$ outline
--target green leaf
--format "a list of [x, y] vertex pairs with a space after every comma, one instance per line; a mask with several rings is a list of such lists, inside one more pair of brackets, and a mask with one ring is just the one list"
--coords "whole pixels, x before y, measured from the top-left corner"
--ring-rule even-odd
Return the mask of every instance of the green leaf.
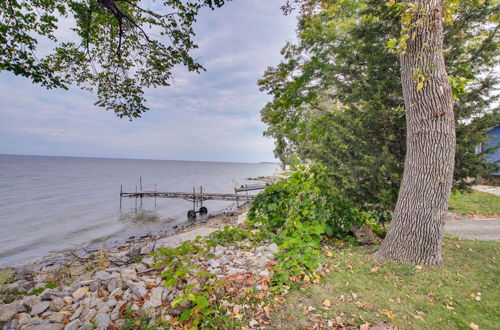
[[197, 295], [195, 298], [196, 305], [200, 307], [200, 308], [204, 308], [208, 306], [209, 305], [209, 301], [208, 300], [205, 296], [201, 295]]
[[180, 316], [179, 320], [182, 322], [186, 320], [191, 316], [192, 310], [193, 309], [187, 309], [183, 311]]

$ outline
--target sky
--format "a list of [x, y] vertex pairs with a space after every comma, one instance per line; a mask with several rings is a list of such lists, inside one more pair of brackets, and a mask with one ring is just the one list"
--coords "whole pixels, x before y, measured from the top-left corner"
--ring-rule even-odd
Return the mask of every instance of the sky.
[[295, 18], [283, 15], [280, 9], [283, 0], [235, 0], [214, 11], [206, 10], [201, 12], [196, 25], [196, 41], [199, 47], [193, 54], [207, 70], [198, 75], [181, 67], [175, 68], [173, 86], [147, 90], [146, 96], [150, 110], [141, 117], [131, 122], [93, 105], [96, 99], [93, 95], [74, 87], [69, 90], [47, 90], [24, 79], [5, 72], [0, 72], [0, 154], [11, 154], [181, 160], [208, 161], [252, 162], [275, 161], [273, 154], [274, 140], [263, 137], [262, 132], [267, 128], [260, 120], [259, 111], [269, 99], [268, 95], [259, 91], [256, 83], [267, 67], [277, 65], [280, 60], [280, 50], [287, 40], [294, 40]]

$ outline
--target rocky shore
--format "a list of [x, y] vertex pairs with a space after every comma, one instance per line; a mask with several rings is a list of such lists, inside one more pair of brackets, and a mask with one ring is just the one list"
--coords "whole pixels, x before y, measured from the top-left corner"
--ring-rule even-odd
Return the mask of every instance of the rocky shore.
[[[166, 288], [161, 275], [163, 269], [154, 267], [156, 260], [148, 255], [157, 249], [176, 247], [199, 236], [206, 236], [225, 225], [242, 223], [246, 217], [244, 209], [215, 217], [203, 224], [199, 224], [172, 236], [145, 240], [124, 245], [109, 251], [95, 253], [84, 258], [76, 256], [64, 263], [44, 266], [34, 273], [18, 271], [17, 275], [19, 279], [11, 284], [14, 292], [42, 291], [38, 294], [24, 294], [16, 296], [13, 301], [0, 305], [0, 325], [4, 329], [61, 329], [72, 330], [93, 328], [102, 329], [112, 329], [122, 327], [125, 321], [124, 314], [126, 310], [143, 312], [150, 316], [157, 317], [161, 314], [162, 319], [166, 320], [179, 315], [180, 311], [171, 308], [171, 302], [179, 293], [175, 287]], [[201, 258], [190, 261], [200, 269], [215, 275], [220, 279], [239, 276], [247, 279], [251, 277], [255, 283], [262, 283], [262, 279], [269, 279], [267, 267], [271, 264], [278, 249], [275, 244], [252, 247], [248, 239], [231, 246], [216, 245], [209, 248], [212, 258]], [[47, 283], [58, 283], [58, 287], [47, 287]]]

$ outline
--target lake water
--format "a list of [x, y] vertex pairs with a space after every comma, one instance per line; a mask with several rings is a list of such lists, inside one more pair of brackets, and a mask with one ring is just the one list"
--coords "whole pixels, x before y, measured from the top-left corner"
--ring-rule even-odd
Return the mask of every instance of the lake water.
[[[144, 190], [154, 190], [156, 185], [157, 191], [192, 191], [193, 187], [202, 185], [207, 192], [232, 193], [237, 184], [256, 183], [245, 178], [271, 175], [279, 166], [272, 164], [229, 163], [89, 158], [25, 156], [0, 155], [0, 266], [11, 266], [41, 257], [53, 252], [98, 243], [113, 244], [132, 236], [139, 236], [152, 232], [173, 230], [174, 226], [188, 222], [186, 214], [192, 206], [191, 202], [175, 199], [158, 199], [148, 198], [143, 199], [142, 208], [136, 211], [135, 198], [124, 198], [121, 211], [119, 194], [121, 183], [124, 191], [135, 191], [141, 177]], [[233, 202], [221, 201], [208, 201], [203, 204], [208, 207], [210, 213], [216, 213], [233, 206]]]

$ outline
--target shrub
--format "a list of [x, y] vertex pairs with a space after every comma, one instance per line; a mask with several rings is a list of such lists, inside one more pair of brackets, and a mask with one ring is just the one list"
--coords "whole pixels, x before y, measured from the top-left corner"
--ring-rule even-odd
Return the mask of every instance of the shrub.
[[248, 217], [250, 223], [260, 223], [264, 231], [280, 246], [280, 251], [277, 255], [277, 267], [274, 280], [278, 282], [285, 282], [289, 276], [302, 274], [302, 272], [314, 273], [322, 259], [320, 245], [324, 237], [346, 238], [351, 232], [350, 227], [355, 224], [360, 225], [366, 223], [366, 213], [360, 211], [338, 193], [336, 189], [326, 184], [328, 175], [324, 167], [318, 164], [308, 165], [293, 165], [291, 173], [289, 177], [267, 188], [254, 199], [249, 210]]

